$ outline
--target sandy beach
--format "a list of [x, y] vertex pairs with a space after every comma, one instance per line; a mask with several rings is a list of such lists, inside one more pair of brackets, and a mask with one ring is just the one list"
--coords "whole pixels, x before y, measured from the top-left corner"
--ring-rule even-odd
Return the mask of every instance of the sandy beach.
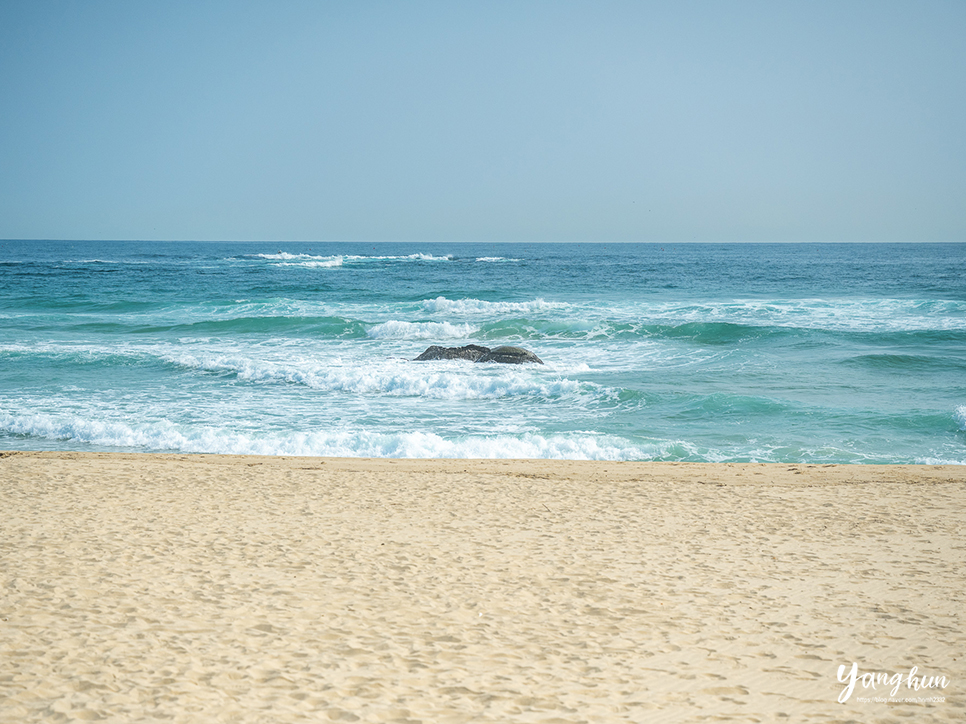
[[966, 715], [966, 468], [953, 466], [854, 466], [353, 459], [0, 452], [0, 722], [95, 720], [201, 722], [361, 721], [366, 722], [811, 722], [964, 721]]

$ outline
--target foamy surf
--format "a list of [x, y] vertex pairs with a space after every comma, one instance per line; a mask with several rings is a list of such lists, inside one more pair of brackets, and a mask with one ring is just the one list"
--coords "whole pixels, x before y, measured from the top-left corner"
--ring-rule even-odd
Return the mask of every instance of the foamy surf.
[[516, 367], [453, 362], [435, 363], [418, 363], [400, 360], [389, 360], [349, 363], [339, 360], [328, 360], [322, 363], [307, 359], [281, 361], [246, 357], [239, 355], [199, 355], [187, 353], [170, 353], [161, 356], [168, 362], [190, 370], [231, 375], [245, 382], [299, 384], [318, 391], [454, 400], [490, 399], [527, 396], [554, 398], [583, 395], [604, 398], [612, 394], [608, 389], [594, 383], [577, 381], [548, 373], [544, 370], [522, 371]]
[[294, 262], [280, 262], [277, 266], [297, 266], [305, 268], [334, 268], [343, 266], [344, 262], [344, 257], [336, 257], [331, 259], [318, 260]]
[[[0, 294], [0, 413], [18, 422], [0, 436], [1, 445], [88, 448], [215, 450], [305, 450], [307, 454], [491, 455], [485, 441], [497, 441], [514, 455], [724, 461], [916, 462], [966, 460], [966, 290], [964, 245], [603, 245], [124, 243], [6, 241]], [[469, 344], [525, 346], [547, 364], [531, 367], [412, 361], [428, 346]], [[298, 434], [328, 435], [353, 430], [355, 443], [330, 437], [299, 447]], [[163, 436], [180, 435], [169, 447]]]
[[398, 320], [392, 320], [372, 326], [367, 331], [367, 335], [374, 339], [417, 339], [421, 340], [440, 339], [463, 339], [468, 338], [478, 331], [479, 327], [469, 324], [454, 324], [447, 322], [413, 322]]
[[364, 430], [245, 434], [214, 426], [183, 426], [164, 421], [131, 425], [121, 422], [92, 420], [70, 415], [39, 415], [20, 417], [0, 416], [0, 430], [10, 435], [21, 435], [68, 443], [81, 443], [108, 449], [130, 448], [157, 451], [210, 454], [414, 458], [511, 459], [529, 458], [620, 461], [647, 459], [660, 452], [660, 443], [651, 450], [614, 437], [593, 435], [482, 435], [447, 438], [439, 434], [422, 432], [381, 433]]
[[425, 300], [420, 304], [426, 312], [438, 314], [473, 315], [483, 314], [488, 315], [526, 314], [554, 311], [566, 309], [569, 305], [557, 302], [548, 302], [542, 299], [520, 302], [495, 302], [477, 299], [459, 299], [455, 300], [440, 296], [434, 299]]
[[416, 253], [404, 255], [361, 255], [349, 254], [334, 256], [321, 256], [303, 253], [291, 253], [283, 251], [279, 251], [275, 253], [262, 253], [251, 255], [247, 258], [260, 259], [279, 262], [310, 262], [325, 263], [332, 262], [331, 266], [341, 266], [344, 262], [355, 263], [361, 263], [373, 261], [408, 261], [431, 262], [444, 262], [452, 260], [452, 255], [437, 256], [425, 253]]

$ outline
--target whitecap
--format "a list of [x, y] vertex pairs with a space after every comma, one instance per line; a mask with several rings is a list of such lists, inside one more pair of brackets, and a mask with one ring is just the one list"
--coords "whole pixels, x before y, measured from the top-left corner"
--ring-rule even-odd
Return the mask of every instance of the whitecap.
[[269, 260], [282, 261], [313, 259], [318, 260], [325, 259], [334, 257], [324, 257], [315, 255], [303, 254], [293, 254], [281, 251], [273, 254], [267, 254], [261, 253], [252, 255], [252, 258], [257, 258]]
[[366, 261], [415, 261], [438, 262], [447, 262], [452, 260], [452, 255], [434, 256], [436, 255], [421, 253], [413, 253], [415, 254], [386, 256], [374, 255], [369, 256], [365, 255], [347, 255], [346, 259], [353, 261], [365, 262]]
[[429, 254], [418, 253], [399, 257], [386, 257], [392, 259], [398, 259], [422, 261], [445, 262], [452, 260], [452, 255], [436, 256]]
[[306, 254], [293, 254], [280, 251], [274, 254], [259, 254], [251, 255], [255, 258], [281, 262], [278, 266], [336, 267], [342, 265], [345, 257], [343, 255], [325, 256]]
[[523, 302], [493, 302], [471, 298], [467, 299], [452, 300], [441, 296], [434, 299], [423, 300], [421, 304], [424, 310], [431, 313], [454, 314], [525, 314], [555, 310], [570, 306], [562, 303], [548, 302], [540, 298]]
[[327, 259], [311, 261], [287, 262], [281, 262], [276, 266], [295, 266], [307, 268], [333, 268], [343, 266], [344, 258], [340, 256]]
[[669, 304], [655, 304], [631, 305], [621, 310], [611, 310], [615, 317], [670, 324], [718, 322], [752, 325], [770, 325], [778, 327], [840, 331], [875, 331], [966, 330], [966, 303], [960, 301], [900, 299], [817, 299], [788, 300], [744, 299], [691, 305]]
[[478, 332], [479, 328], [470, 324], [452, 324], [448, 322], [412, 322], [396, 320], [391, 320], [380, 324], [375, 325], [367, 330], [367, 336], [374, 339], [465, 339]]

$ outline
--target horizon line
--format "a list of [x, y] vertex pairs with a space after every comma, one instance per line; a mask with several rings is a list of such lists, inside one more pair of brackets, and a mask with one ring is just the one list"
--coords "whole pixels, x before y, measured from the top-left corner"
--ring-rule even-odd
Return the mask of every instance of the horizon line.
[[180, 243], [221, 243], [320, 244], [336, 243], [357, 244], [515, 244], [720, 244], [949, 244], [966, 243], [966, 239], [912, 240], [713, 240], [709, 239], [697, 240], [449, 240], [430, 239], [420, 240], [405, 239], [401, 240], [385, 239], [366, 240], [350, 239], [317, 239], [309, 240], [287, 239], [170, 239], [148, 238], [23, 238], [0, 238], [0, 243], [9, 242], [95, 242]]

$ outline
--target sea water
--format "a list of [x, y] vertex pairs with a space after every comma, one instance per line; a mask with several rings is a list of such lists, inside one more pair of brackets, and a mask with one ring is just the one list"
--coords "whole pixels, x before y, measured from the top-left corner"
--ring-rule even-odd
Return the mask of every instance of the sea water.
[[[966, 244], [609, 244], [46, 242], [0, 240], [0, 449], [32, 449], [344, 456], [850, 463], [966, 463]], [[413, 361], [428, 345], [469, 345], [520, 345], [539, 355], [545, 365], [478, 364], [465, 361]]]

